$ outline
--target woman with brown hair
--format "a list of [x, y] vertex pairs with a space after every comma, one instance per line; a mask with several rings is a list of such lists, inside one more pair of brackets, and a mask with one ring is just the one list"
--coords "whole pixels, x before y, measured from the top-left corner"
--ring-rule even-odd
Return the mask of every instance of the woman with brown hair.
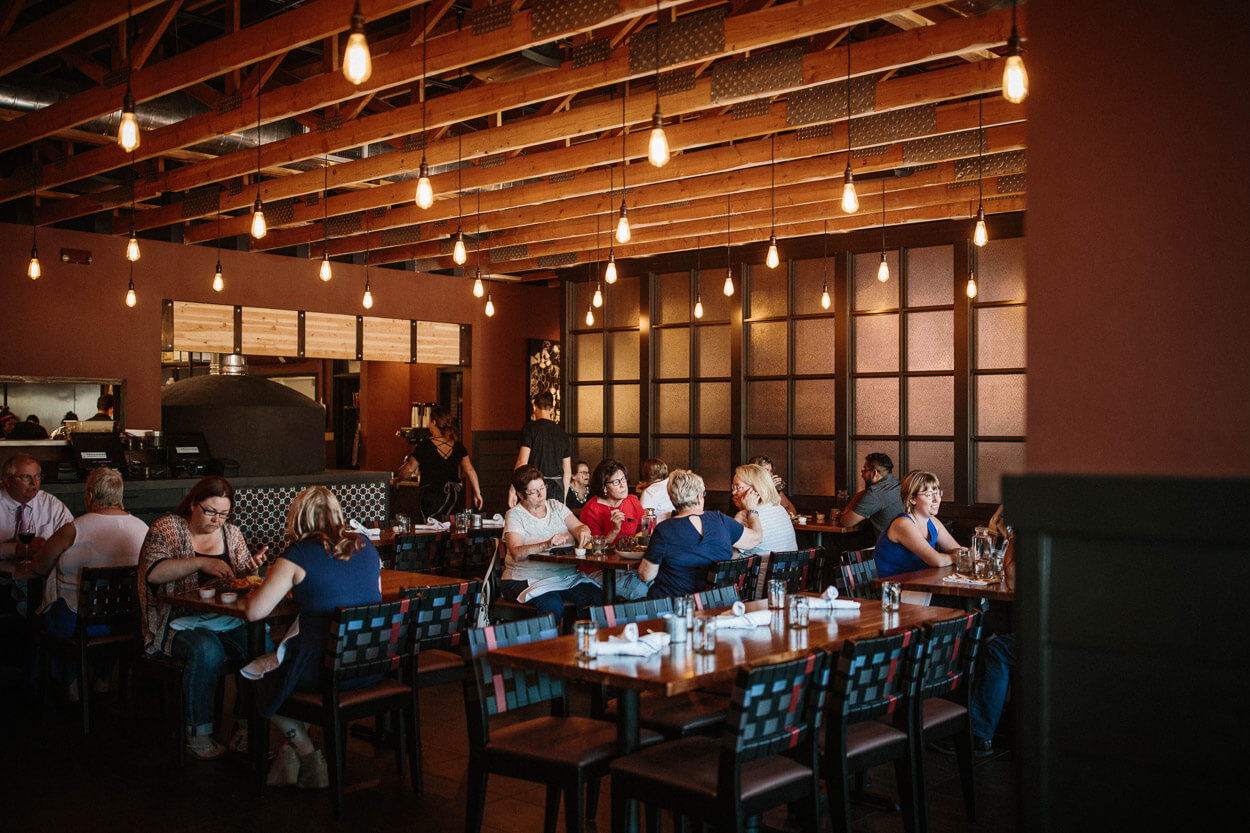
[[470, 485], [473, 508], [481, 510], [482, 499], [477, 475], [465, 446], [461, 444], [449, 409], [438, 405], [432, 410], [429, 425], [430, 437], [417, 442], [396, 477], [407, 478], [419, 471], [420, 483], [420, 502], [423, 522], [428, 518], [444, 520], [463, 506], [462, 493], [464, 480]]

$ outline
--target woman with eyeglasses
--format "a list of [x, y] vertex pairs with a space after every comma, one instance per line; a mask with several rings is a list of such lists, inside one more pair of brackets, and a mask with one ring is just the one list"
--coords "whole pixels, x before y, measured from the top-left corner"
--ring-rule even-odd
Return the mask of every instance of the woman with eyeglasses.
[[[187, 752], [199, 760], [219, 757], [226, 749], [213, 738], [213, 697], [229, 658], [246, 658], [247, 642], [243, 619], [197, 614], [157, 600], [159, 595], [194, 591], [203, 582], [219, 578], [229, 579], [254, 574], [265, 563], [267, 546], [252, 555], [239, 528], [228, 521], [235, 508], [235, 490], [225, 478], [210, 476], [197, 481], [170, 514], [158, 518], [149, 528], [139, 557], [140, 601], [145, 653], [166, 655], [187, 662], [182, 677], [187, 729]], [[236, 724], [228, 746], [239, 751], [246, 751], [246, 722], [241, 704], [236, 697]]]
[[[731, 497], [738, 510], [734, 519], [745, 525], [749, 515], [747, 504], [748, 496], [757, 499], [756, 507], [762, 528], [763, 540], [754, 547], [740, 550], [742, 556], [761, 554], [760, 576], [767, 575], [769, 557], [772, 552], [791, 552], [798, 549], [794, 526], [774, 484], [774, 478], [764, 466], [757, 464], [746, 464], [735, 469], [731, 485]], [[761, 580], [757, 586], [757, 598], [763, 598], [766, 594], [765, 582]]]
[[609, 546], [615, 544], [620, 536], [637, 535], [644, 510], [638, 498], [630, 492], [627, 469], [623, 464], [613, 459], [605, 459], [597, 465], [590, 478], [590, 498], [582, 509], [580, 519], [590, 530], [593, 535], [604, 536]]
[[939, 479], [931, 472], [917, 470], [908, 473], [903, 479], [900, 490], [904, 513], [897, 516], [881, 534], [875, 545], [874, 556], [880, 576], [884, 577], [952, 564], [954, 559], [949, 555], [959, 549], [959, 545], [940, 521], [936, 521], [942, 497]]

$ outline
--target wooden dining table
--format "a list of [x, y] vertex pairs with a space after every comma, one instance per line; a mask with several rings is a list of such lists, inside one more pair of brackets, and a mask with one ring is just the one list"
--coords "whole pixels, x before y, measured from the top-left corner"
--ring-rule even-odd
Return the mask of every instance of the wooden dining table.
[[[860, 600], [860, 609], [812, 610], [807, 627], [791, 629], [783, 612], [775, 611], [769, 625], [746, 629], [718, 629], [715, 654], [694, 653], [689, 642], [677, 643], [649, 657], [614, 656], [578, 659], [574, 637], [570, 635], [491, 651], [492, 661], [592, 684], [610, 686], [618, 690], [618, 751], [624, 755], [639, 749], [639, 714], [641, 693], [647, 692], [670, 697], [733, 680], [739, 668], [750, 665], [781, 662], [797, 658], [815, 649], [840, 650], [843, 641], [889, 633], [962, 615], [955, 609], [902, 604], [897, 612], [884, 613], [878, 600]], [[639, 623], [640, 632], [665, 630], [661, 619]], [[600, 640], [619, 634], [625, 626], [598, 629]], [[765, 599], [746, 603], [747, 610], [768, 609]], [[632, 813], [627, 829], [637, 829]]]
[[627, 557], [613, 550], [599, 554], [586, 553], [580, 557], [574, 553], [558, 554], [548, 552], [531, 554], [529, 560], [568, 565], [576, 567], [592, 567], [605, 571], [601, 584], [602, 598], [604, 606], [616, 604], [615, 589], [615, 578], [617, 570], [636, 570], [641, 560], [641, 556]]
[[993, 601], [1010, 602], [1014, 600], [1015, 575], [1013, 570], [1006, 571], [1003, 580], [986, 584], [976, 584], [947, 581], [948, 576], [956, 575], [955, 566], [942, 566], [887, 577], [873, 579], [871, 583], [873, 587], [879, 588], [884, 581], [897, 582], [905, 590], [959, 597], [965, 600], [970, 610], [975, 606], [975, 601], [984, 598]]

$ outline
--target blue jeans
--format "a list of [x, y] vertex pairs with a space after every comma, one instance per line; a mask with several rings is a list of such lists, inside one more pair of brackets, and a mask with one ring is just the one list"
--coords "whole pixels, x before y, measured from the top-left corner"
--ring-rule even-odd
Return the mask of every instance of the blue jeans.
[[1008, 689], [1011, 668], [1015, 664], [1014, 633], [991, 635], [984, 645], [985, 654], [983, 674], [975, 679], [970, 700], [970, 712], [973, 734], [977, 739], [992, 740], [1003, 710]]
[[[247, 628], [242, 626], [225, 631], [214, 631], [203, 629], [179, 630], [171, 643], [171, 656], [187, 661], [182, 678], [187, 725], [195, 736], [211, 734], [213, 727], [213, 698], [224, 671], [228, 656], [243, 659], [247, 656]], [[240, 704], [236, 698], [236, 714], [240, 714]]]
[[[584, 617], [586, 608], [602, 603], [602, 591], [598, 585], [590, 581], [584, 581], [567, 590], [550, 592], [536, 597], [531, 596], [523, 603], [536, 607], [540, 615], [548, 613], [553, 614], [558, 626], [562, 620], [564, 600], [570, 601], [576, 606], [578, 619]], [[521, 592], [528, 588], [528, 582], [523, 580], [501, 580], [499, 584], [501, 596], [514, 602]]]

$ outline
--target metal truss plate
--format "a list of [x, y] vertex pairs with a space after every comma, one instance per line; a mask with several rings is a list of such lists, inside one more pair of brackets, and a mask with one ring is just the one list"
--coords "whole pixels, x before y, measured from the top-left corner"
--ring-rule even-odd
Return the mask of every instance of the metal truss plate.
[[796, 131], [796, 139], [800, 141], [823, 137], [829, 137], [832, 133], [832, 125], [827, 122], [805, 126]]
[[532, 5], [531, 27], [533, 34], [539, 38], [556, 33], [585, 28], [619, 13], [619, 3], [615, 0], [533, 0]]
[[973, 130], [928, 137], [904, 142], [904, 159], [907, 163], [939, 161], [959, 157], [975, 156], [978, 151], [978, 139], [982, 132]]
[[547, 255], [543, 255], [538, 258], [538, 264], [540, 268], [555, 268], [573, 265], [579, 262], [578, 254], [574, 252], [566, 252], [557, 254]]
[[851, 124], [852, 146], [856, 147], [894, 142], [932, 134], [937, 130], [936, 105], [923, 106], [875, 114], [856, 119]]
[[[787, 108], [787, 126], [797, 126], [819, 122], [847, 119], [847, 84], [845, 80], [796, 91], [789, 96]], [[853, 116], [875, 111], [875, 93], [876, 79], [873, 75], [850, 79], [850, 109]]]
[[359, 233], [363, 226], [361, 214], [357, 213], [329, 217], [325, 223], [325, 232], [328, 236], [337, 238]]
[[607, 61], [610, 55], [611, 49], [609, 38], [598, 38], [570, 48], [569, 56], [574, 68], [580, 68]]
[[322, 133], [340, 129], [343, 123], [341, 115], [336, 113], [333, 117], [318, 120], [317, 125], [317, 132]]
[[1027, 189], [1027, 175], [1022, 173], [1000, 176], [997, 181], [997, 191], [1001, 194], [1018, 194], [1025, 193]]
[[478, 36], [511, 27], [512, 19], [512, 4], [505, 1], [474, 10], [469, 12], [469, 19], [473, 34]]
[[695, 88], [696, 80], [694, 67], [661, 74], [658, 81], [658, 86], [661, 97], [683, 92], [687, 92]]
[[886, 144], [882, 145], [877, 145], [866, 147], [856, 147], [853, 153], [853, 158], [873, 158], [885, 156], [889, 152], [890, 145]]
[[732, 118], [734, 121], [763, 116], [768, 114], [770, 109], [770, 100], [767, 98], [761, 98], [748, 101], [740, 101], [734, 104], [732, 108]]
[[419, 225], [413, 225], [383, 230], [381, 236], [382, 246], [391, 246], [415, 243], [422, 239]]
[[239, 109], [242, 103], [241, 93], [237, 91], [229, 95], [222, 96], [216, 103], [216, 114], [221, 115]]
[[489, 262], [492, 263], [524, 259], [528, 257], [528, 244], [518, 244], [516, 245], [506, 246], [491, 250], [489, 254]]
[[975, 156], [955, 161], [956, 179], [975, 179], [981, 176], [987, 177], [1021, 173], [1027, 170], [1025, 150], [1018, 150], [1000, 153], [988, 154], [982, 157], [978, 166], [978, 160]]
[[267, 222], [272, 227], [283, 225], [288, 225], [293, 222], [295, 201], [294, 197], [270, 202], [264, 205]]
[[405, 137], [401, 144], [401, 151], [405, 153], [410, 153], [419, 150], [424, 150], [426, 146], [427, 142], [425, 134], [414, 134]]
[[728, 99], [743, 98], [783, 89], [792, 89], [802, 86], [802, 59], [803, 53], [801, 47], [775, 50], [754, 55], [744, 59], [720, 63], [714, 66], [711, 81], [711, 101], [715, 103]]
[[181, 206], [182, 218], [198, 217], [217, 213], [220, 206], [220, 195], [221, 191], [218, 185], [214, 184], [189, 190], [185, 194]]
[[478, 164], [480, 169], [485, 170], [502, 166], [506, 163], [507, 159], [506, 153], [499, 153], [491, 155], [485, 156], [481, 158]]
[[653, 26], [642, 32], [637, 33], [629, 42], [630, 74], [656, 71], [656, 34], [659, 29], [659, 63], [661, 67], [687, 62], [696, 58], [722, 52], [725, 44], [725, 7], [721, 6], [704, 12], [684, 16], [674, 23], [666, 23], [661, 27]]
[[553, 183], [559, 183], [568, 182], [574, 180], [576, 173], [573, 171], [567, 171], [549, 175], [547, 178], [548, 182]]

